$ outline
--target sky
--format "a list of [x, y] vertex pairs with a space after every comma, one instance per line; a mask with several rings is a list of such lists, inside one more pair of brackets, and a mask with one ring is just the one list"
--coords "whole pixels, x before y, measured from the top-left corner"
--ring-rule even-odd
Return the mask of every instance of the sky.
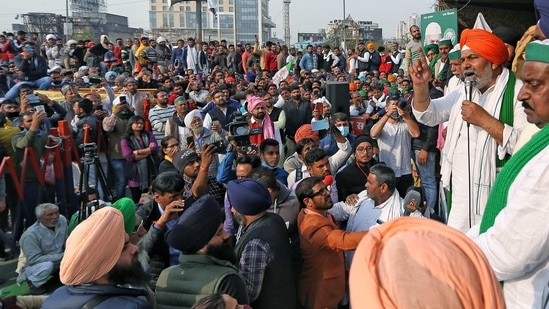
[[[433, 11], [435, 0], [315, 0], [292, 0], [290, 7], [290, 24], [292, 43], [297, 39], [297, 32], [316, 32], [320, 29], [325, 29], [328, 22], [335, 19], [343, 19], [343, 1], [346, 3], [346, 15], [351, 15], [354, 20], [363, 20], [378, 23], [383, 30], [383, 37], [395, 37], [395, 25], [402, 20], [407, 20], [409, 15], [413, 13], [421, 14]], [[4, 0], [0, 14], [0, 31], [11, 30], [11, 23], [22, 23], [21, 19], [16, 21], [15, 16], [31, 12], [53, 13], [65, 15], [65, 0], [47, 0], [18, 1]], [[130, 26], [149, 29], [148, 12], [148, 0], [107, 0], [107, 9], [109, 13], [128, 16]], [[284, 18], [282, 10], [283, 0], [269, 0], [269, 13], [273, 22], [278, 26], [272, 31], [279, 38], [283, 38], [284, 34], [283, 24]], [[32, 7], [28, 6], [32, 1]]]

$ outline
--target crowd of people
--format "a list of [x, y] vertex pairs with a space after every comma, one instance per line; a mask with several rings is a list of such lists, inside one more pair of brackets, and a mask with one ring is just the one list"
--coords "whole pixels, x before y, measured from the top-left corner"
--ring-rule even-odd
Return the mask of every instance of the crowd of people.
[[[401, 49], [397, 42], [378, 46], [371, 42], [359, 42], [356, 49], [309, 45], [302, 51], [271, 43], [233, 44], [189, 38], [172, 45], [164, 37], [113, 40], [103, 34], [98, 41], [64, 41], [52, 33], [42, 38], [23, 32], [0, 34], [0, 156], [13, 159], [16, 176], [5, 170], [0, 183], [0, 257], [5, 260], [19, 258], [17, 284], [27, 284], [30, 293], [2, 299], [0, 308], [319, 308], [504, 308], [543, 308], [549, 299], [546, 191], [549, 148], [547, 86], [549, 75], [549, 19], [543, 14], [534, 31], [536, 41], [527, 44], [520, 79], [509, 69], [521, 34], [510, 28], [463, 30], [457, 43], [444, 39], [421, 48], [421, 34], [417, 26], [410, 27], [411, 41]], [[45, 152], [50, 130], [62, 121], [67, 121], [80, 156], [97, 158], [83, 164], [85, 180], [76, 181], [73, 188], [81, 207], [60, 202], [56, 181], [41, 183], [38, 170], [21, 165], [51, 166], [56, 152]], [[327, 84], [337, 81], [349, 83], [349, 97], [337, 99], [348, 104], [348, 111], [337, 113], [327, 98]], [[19, 178], [25, 197], [20, 201], [14, 192]], [[288, 76], [278, 72], [291, 64]], [[549, 12], [541, 2], [536, 4], [541, 12]], [[418, 289], [418, 284], [428, 286], [429, 293]], [[36, 157], [25, 155], [30, 147]], [[99, 178], [106, 172], [106, 184]]]

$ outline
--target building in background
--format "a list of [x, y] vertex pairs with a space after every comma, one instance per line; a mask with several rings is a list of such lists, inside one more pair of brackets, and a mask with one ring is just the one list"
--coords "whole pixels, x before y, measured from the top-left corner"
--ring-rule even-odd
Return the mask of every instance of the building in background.
[[[370, 42], [376, 42], [382, 40], [383, 34], [382, 28], [380, 28], [378, 24], [371, 21], [355, 21], [349, 14], [345, 20], [332, 20], [327, 25], [326, 33], [329, 40], [334, 40], [336, 44], [334, 45], [340, 45], [340, 43], [343, 39], [345, 37], [347, 47], [354, 48], [359, 41]], [[345, 35], [343, 35], [343, 31], [345, 31]]]
[[[205, 1], [201, 2], [202, 30], [202, 40], [207, 41], [224, 39], [231, 43], [235, 42], [235, 24], [236, 26], [236, 42], [253, 43], [257, 34], [259, 42], [265, 42], [271, 39], [271, 29], [276, 26], [271, 20], [269, 15], [268, 0], [217, 0], [216, 17], [209, 10]], [[149, 0], [149, 16], [150, 26], [153, 36], [162, 36], [173, 42], [180, 38], [197, 37], [196, 28], [196, 1], [185, 1], [177, 3], [170, 7], [167, 0]]]

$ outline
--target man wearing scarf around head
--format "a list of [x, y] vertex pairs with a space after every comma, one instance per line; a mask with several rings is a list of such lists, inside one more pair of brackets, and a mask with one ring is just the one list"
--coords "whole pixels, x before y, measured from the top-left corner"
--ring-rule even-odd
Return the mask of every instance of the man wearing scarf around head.
[[247, 110], [252, 116], [249, 121], [250, 127], [251, 129], [261, 128], [262, 132], [261, 134], [256, 134], [250, 135], [250, 140], [251, 144], [259, 146], [264, 139], [274, 139], [279, 142], [280, 146], [282, 143], [279, 129], [273, 121], [270, 118], [269, 114], [267, 113], [266, 104], [262, 98], [254, 96], [248, 97]]
[[522, 101], [528, 122], [536, 125], [541, 130], [533, 136], [527, 144], [514, 154], [501, 171], [494, 184], [486, 205], [481, 224], [467, 232], [484, 253], [496, 276], [502, 282], [505, 301], [508, 308], [546, 308], [548, 299], [547, 286], [549, 279], [549, 208], [547, 208], [549, 176], [549, 93], [549, 40], [530, 42], [526, 47], [526, 53], [522, 76], [524, 83], [518, 94], [518, 99]]
[[522, 85], [521, 81], [515, 79], [514, 74], [503, 66], [507, 61], [507, 50], [502, 40], [493, 34], [482, 29], [467, 29], [462, 32], [460, 41], [463, 73], [474, 81], [474, 88], [471, 101], [466, 100], [465, 88], [459, 88], [439, 99], [430, 100], [428, 86], [431, 76], [431, 71], [423, 56], [410, 69], [410, 74], [414, 87], [413, 111], [418, 121], [432, 127], [449, 120], [446, 144], [443, 150], [441, 171], [443, 186], [449, 190], [451, 182], [452, 202], [448, 225], [464, 232], [474, 225], [479, 223], [489, 194], [498, 170], [503, 166], [513, 151], [522, 129], [527, 124], [522, 106], [516, 97]]

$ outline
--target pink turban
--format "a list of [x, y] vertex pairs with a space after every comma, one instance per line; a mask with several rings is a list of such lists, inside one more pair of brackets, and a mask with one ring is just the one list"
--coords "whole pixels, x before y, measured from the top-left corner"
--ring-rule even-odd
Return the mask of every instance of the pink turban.
[[119, 210], [112, 207], [105, 207], [96, 211], [90, 216], [75, 228], [66, 241], [66, 247], [63, 258], [60, 265], [60, 278], [62, 283], [66, 285], [79, 285], [93, 282], [106, 275], [115, 265], [118, 261], [122, 252], [124, 246], [126, 234], [124, 227], [124, 218], [122, 214]]
[[488, 309], [505, 308], [501, 287], [483, 253], [469, 238], [457, 231], [433, 220], [408, 217], [401, 217], [370, 230], [362, 240], [357, 248], [352, 262], [350, 274], [350, 299], [353, 308], [393, 309], [432, 308], [465, 308]]
[[505, 64], [508, 60], [508, 52], [504, 42], [494, 34], [485, 30], [479, 29], [466, 29], [462, 31], [460, 41], [461, 50], [464, 51], [465, 45], [478, 54], [492, 63], [499, 65]]
[[[263, 121], [263, 134], [264, 138], [274, 139], [275, 138], [274, 131], [274, 126], [267, 111], [265, 111], [265, 115]], [[248, 105], [247, 103], [247, 108], [250, 113], [258, 106], [266, 107], [266, 103], [265, 102], [262, 98], [255, 96], [251, 96], [247, 99]]]

